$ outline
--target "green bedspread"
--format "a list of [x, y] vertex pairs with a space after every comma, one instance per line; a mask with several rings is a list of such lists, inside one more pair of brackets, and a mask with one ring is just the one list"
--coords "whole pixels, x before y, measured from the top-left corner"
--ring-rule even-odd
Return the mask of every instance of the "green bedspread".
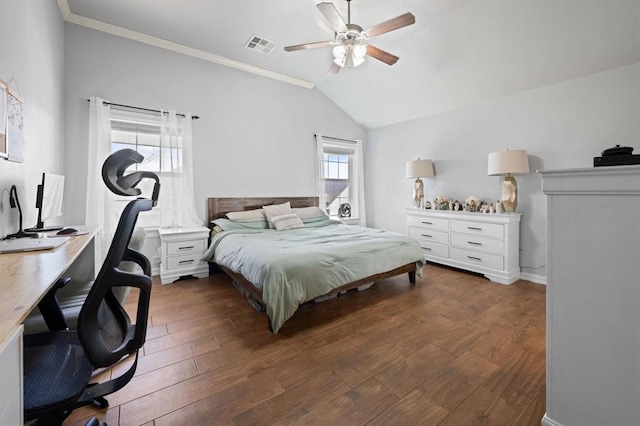
[[302, 228], [279, 232], [272, 230], [233, 230], [221, 232], [214, 237], [202, 260], [212, 261], [240, 274], [261, 290], [274, 333], [278, 332], [283, 323], [292, 316], [300, 304], [326, 294], [340, 286], [370, 276], [392, 270], [415, 261], [417, 276], [421, 275], [424, 258], [422, 250], [417, 242], [405, 236], [369, 228], [331, 223], [327, 226]]

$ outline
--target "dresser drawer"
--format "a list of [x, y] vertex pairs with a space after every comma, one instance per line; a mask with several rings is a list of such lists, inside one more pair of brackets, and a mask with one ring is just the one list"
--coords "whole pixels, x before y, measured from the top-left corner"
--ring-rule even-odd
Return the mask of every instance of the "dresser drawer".
[[489, 238], [481, 236], [457, 233], [451, 232], [451, 245], [456, 247], [494, 254], [503, 255], [504, 253], [504, 240], [501, 239]]
[[409, 237], [420, 241], [430, 241], [442, 244], [449, 244], [449, 236], [448, 232], [439, 231], [431, 229], [411, 226], [409, 229]]
[[499, 238], [504, 238], [504, 226], [499, 224], [484, 223], [472, 221], [452, 220], [451, 223], [451, 231], [456, 232]]
[[407, 220], [410, 227], [413, 226], [419, 227], [439, 230], [448, 231], [449, 227], [449, 220], [445, 218], [423, 217], [410, 215]]
[[178, 268], [182, 268], [191, 267], [203, 263], [200, 259], [203, 253], [192, 253], [192, 254], [180, 256], [174, 256], [167, 258], [167, 265], [166, 269], [169, 270]]
[[193, 240], [183, 241], [167, 242], [167, 256], [179, 255], [186, 254], [194, 253], [201, 254], [205, 251], [205, 240], [201, 239], [195, 239]]
[[478, 252], [474, 251], [451, 247], [450, 254], [450, 258], [469, 264], [473, 264], [499, 270], [504, 270], [504, 261], [503, 256]]
[[437, 256], [443, 258], [449, 258], [449, 246], [447, 245], [430, 242], [422, 241], [418, 241], [425, 255], [430, 256]]

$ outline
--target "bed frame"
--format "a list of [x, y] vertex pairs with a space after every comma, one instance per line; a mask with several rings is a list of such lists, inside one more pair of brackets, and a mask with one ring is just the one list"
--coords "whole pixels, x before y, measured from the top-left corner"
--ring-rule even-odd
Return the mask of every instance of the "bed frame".
[[[207, 202], [208, 208], [208, 222], [210, 229], [212, 220], [225, 217], [228, 212], [259, 209], [266, 205], [278, 204], [290, 202], [292, 208], [318, 206], [318, 197], [272, 197], [250, 198], [240, 198], [230, 197], [228, 198], [208, 198]], [[410, 284], [412, 285], [416, 283], [415, 263], [411, 263], [386, 272], [377, 274], [346, 284], [334, 289], [324, 296], [330, 296], [356, 288], [373, 282], [405, 273], [408, 274]], [[262, 292], [251, 283], [244, 277], [222, 266], [216, 265], [259, 303], [264, 306], [266, 306], [262, 298]], [[273, 331], [270, 320], [267, 316], [269, 330]]]

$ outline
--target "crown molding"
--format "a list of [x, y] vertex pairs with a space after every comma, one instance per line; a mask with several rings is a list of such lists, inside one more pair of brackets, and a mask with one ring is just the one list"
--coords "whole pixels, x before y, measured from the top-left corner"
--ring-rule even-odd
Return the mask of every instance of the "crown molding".
[[314, 83], [281, 74], [208, 52], [180, 44], [146, 34], [75, 14], [70, 9], [68, 0], [57, 0], [58, 6], [65, 22], [71, 23], [153, 46], [200, 59], [210, 62], [236, 69], [309, 89], [315, 87]]

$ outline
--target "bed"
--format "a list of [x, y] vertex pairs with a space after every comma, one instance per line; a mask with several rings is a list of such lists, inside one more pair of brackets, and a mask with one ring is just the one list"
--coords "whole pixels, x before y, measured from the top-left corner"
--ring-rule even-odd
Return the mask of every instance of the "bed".
[[301, 304], [321, 297], [327, 298], [354, 288], [361, 288], [382, 279], [407, 273], [411, 284], [415, 284], [416, 273], [420, 276], [425, 257], [418, 243], [408, 237], [375, 229], [343, 224], [327, 217], [318, 207], [318, 197], [282, 197], [278, 198], [208, 198], [208, 216], [212, 236], [203, 260], [213, 263], [228, 275], [249, 300], [267, 312], [269, 329], [274, 333], [278, 332], [286, 320], [290, 318]]

